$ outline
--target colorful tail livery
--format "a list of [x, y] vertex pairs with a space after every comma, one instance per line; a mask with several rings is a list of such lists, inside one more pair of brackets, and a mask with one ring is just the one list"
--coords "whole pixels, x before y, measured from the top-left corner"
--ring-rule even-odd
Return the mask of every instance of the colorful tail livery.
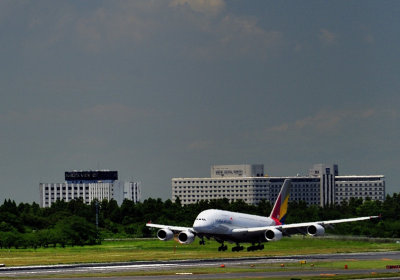
[[284, 182], [284, 183], [278, 196], [274, 206], [269, 217], [275, 221], [276, 225], [280, 225], [284, 224], [287, 212], [289, 199], [290, 192], [291, 180], [287, 179]]

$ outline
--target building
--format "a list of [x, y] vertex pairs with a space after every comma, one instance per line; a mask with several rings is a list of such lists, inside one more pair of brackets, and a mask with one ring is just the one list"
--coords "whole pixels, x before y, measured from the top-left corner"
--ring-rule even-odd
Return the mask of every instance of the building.
[[339, 176], [335, 177], [335, 187], [336, 185], [335, 194], [336, 196], [335, 201], [339, 203], [345, 200], [349, 201], [350, 197], [361, 198], [364, 200], [369, 197], [374, 200], [384, 201], [386, 195], [385, 192], [385, 183], [383, 175], [370, 175], [368, 176]]
[[242, 200], [249, 204], [257, 204], [262, 200], [266, 200], [274, 203], [278, 195], [284, 180], [290, 178], [292, 181], [290, 201], [304, 201], [309, 205], [318, 205], [323, 206], [348, 200], [352, 197], [365, 199], [368, 197], [375, 200], [383, 201], [385, 197], [385, 181], [383, 175], [351, 176], [339, 176], [338, 165], [330, 165], [318, 164], [313, 166], [310, 170], [308, 176], [270, 177], [265, 177], [264, 166], [261, 164], [255, 164], [247, 165], [217, 165], [211, 167], [211, 178], [172, 178], [172, 199], [173, 201], [178, 197], [183, 205], [199, 202], [202, 200], [209, 200], [226, 198], [232, 201]]
[[96, 171], [77, 171], [65, 172], [65, 182], [61, 183], [39, 183], [40, 197], [40, 207], [50, 207], [52, 203], [58, 200], [63, 200], [67, 202], [78, 198], [82, 198], [84, 203], [89, 204], [95, 199], [101, 201], [104, 199], [110, 200], [115, 199], [120, 206], [125, 198], [137, 202], [141, 200], [141, 190], [139, 182], [127, 182], [118, 180], [118, 171], [100, 170]]

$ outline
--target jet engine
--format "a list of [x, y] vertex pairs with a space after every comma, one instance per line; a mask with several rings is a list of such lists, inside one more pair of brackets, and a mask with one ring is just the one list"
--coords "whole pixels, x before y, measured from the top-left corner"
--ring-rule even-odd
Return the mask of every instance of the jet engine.
[[179, 233], [178, 238], [179, 242], [182, 244], [189, 244], [193, 242], [195, 238], [195, 235], [189, 231], [183, 231]]
[[320, 236], [324, 235], [325, 231], [325, 228], [322, 226], [318, 224], [314, 224], [307, 227], [307, 233], [312, 236]]
[[266, 230], [265, 235], [265, 239], [268, 241], [279, 241], [282, 237], [282, 232], [276, 229], [268, 229], [270, 230]]
[[165, 241], [171, 240], [174, 236], [173, 232], [169, 229], [165, 228], [166, 229], [162, 229], [158, 230], [157, 235], [157, 236], [160, 240]]

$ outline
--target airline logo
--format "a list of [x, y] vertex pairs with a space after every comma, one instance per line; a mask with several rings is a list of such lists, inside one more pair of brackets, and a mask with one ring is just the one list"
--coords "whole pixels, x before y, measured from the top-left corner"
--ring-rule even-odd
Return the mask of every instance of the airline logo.
[[284, 224], [287, 212], [290, 193], [289, 186], [290, 186], [290, 182], [285, 182], [275, 204], [271, 214], [270, 217], [274, 220], [276, 225], [280, 225]]

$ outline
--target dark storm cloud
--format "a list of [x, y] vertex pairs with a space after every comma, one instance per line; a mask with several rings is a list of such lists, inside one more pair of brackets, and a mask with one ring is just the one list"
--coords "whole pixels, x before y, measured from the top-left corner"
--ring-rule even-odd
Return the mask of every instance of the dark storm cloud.
[[400, 65], [397, 11], [400, 5], [392, 0], [379, 5], [375, 2], [319, 1], [299, 3], [259, 1], [224, 1], [190, 0], [152, 1], [0, 1], [0, 77], [2, 101], [0, 105], [0, 175], [3, 181], [2, 196], [20, 201], [38, 200], [38, 182], [60, 182], [65, 170], [106, 168], [119, 170], [121, 179], [142, 180], [144, 196], [170, 197], [172, 177], [209, 176], [209, 165], [217, 164], [264, 163], [269, 175], [293, 175], [306, 172], [311, 165], [319, 162], [338, 163], [342, 174], [386, 174], [388, 192], [397, 191], [398, 139], [400, 135], [398, 124], [398, 74]]

